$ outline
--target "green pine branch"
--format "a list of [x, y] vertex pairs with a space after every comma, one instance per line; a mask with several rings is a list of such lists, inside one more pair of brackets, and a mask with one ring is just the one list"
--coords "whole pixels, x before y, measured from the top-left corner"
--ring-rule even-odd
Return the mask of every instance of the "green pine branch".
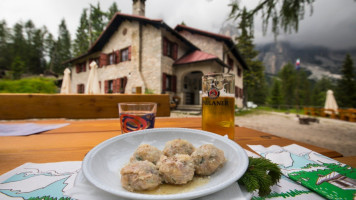
[[255, 158], [249, 157], [249, 165], [247, 170], [243, 176], [238, 180], [238, 183], [244, 185], [246, 188], [248, 192], [252, 192], [256, 190], [258, 190], [259, 194], [259, 196], [265, 196], [271, 193], [271, 186], [275, 185], [280, 179], [282, 174], [280, 169], [277, 164], [273, 163], [267, 159], [263, 158]]

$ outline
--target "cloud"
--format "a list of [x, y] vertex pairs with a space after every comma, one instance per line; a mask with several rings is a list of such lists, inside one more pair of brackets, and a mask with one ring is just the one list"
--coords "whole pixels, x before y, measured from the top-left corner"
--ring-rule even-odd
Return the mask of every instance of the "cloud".
[[[303, 45], [309, 44], [326, 46], [330, 48], [339, 49], [352, 47], [356, 47], [356, 2], [353, 0], [318, 0], [313, 4], [314, 12], [310, 17], [308, 7], [304, 20], [300, 21], [300, 27], [298, 33], [288, 34], [281, 34], [277, 40], [285, 40], [296, 44]], [[35, 23], [36, 27], [47, 26], [50, 32], [56, 36], [58, 33], [58, 26], [63, 18], [66, 20], [67, 26], [74, 39], [75, 32], [79, 24], [80, 16], [84, 8], [88, 8], [90, 3], [96, 5], [98, 0], [24, 0], [0, 0], [0, 20], [5, 19], [9, 27], [11, 27], [20, 20], [24, 22], [30, 19]], [[146, 17], [157, 19], [162, 19], [172, 28], [184, 21], [189, 26], [208, 31], [218, 33], [220, 28], [227, 18], [230, 11], [229, 3], [232, 0], [146, 0]], [[113, 0], [111, 1], [100, 1], [101, 9], [106, 11], [112, 3], [116, 2], [120, 10], [124, 13], [131, 14], [132, 10], [132, 0]], [[270, 31], [264, 36], [262, 32], [261, 20], [258, 16], [255, 20], [255, 43], [260, 44], [274, 41], [274, 38]], [[250, 9], [254, 7], [260, 0], [241, 0], [241, 4]]]

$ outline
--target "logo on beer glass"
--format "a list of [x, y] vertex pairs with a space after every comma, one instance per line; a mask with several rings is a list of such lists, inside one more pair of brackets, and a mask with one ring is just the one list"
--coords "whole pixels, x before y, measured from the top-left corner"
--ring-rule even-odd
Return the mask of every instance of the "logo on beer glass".
[[216, 88], [210, 88], [208, 91], [208, 97], [212, 99], [215, 99], [219, 97], [220, 93]]
[[147, 114], [140, 117], [140, 116], [131, 115], [127, 114], [122, 114], [121, 116], [120, 114], [120, 119], [122, 122], [122, 129], [126, 132], [136, 131], [154, 127], [154, 121], [155, 117], [154, 114]]

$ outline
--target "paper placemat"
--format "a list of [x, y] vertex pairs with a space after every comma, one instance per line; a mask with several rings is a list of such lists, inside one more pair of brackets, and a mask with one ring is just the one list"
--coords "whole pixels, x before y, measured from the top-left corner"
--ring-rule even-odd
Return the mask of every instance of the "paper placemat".
[[19, 124], [0, 124], [0, 136], [21, 136], [34, 134], [46, 131], [63, 127], [69, 125], [69, 123], [59, 124], [45, 124], [27, 123], [23, 123]]

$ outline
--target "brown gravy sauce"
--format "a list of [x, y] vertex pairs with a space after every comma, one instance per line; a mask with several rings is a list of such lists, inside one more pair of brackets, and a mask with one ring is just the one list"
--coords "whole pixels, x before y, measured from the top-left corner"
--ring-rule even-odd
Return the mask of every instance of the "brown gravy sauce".
[[210, 178], [209, 176], [194, 176], [193, 180], [189, 182], [186, 184], [181, 185], [163, 184], [160, 185], [156, 188], [152, 190], [146, 191], [137, 191], [137, 193], [155, 195], [165, 195], [183, 193], [188, 192], [196, 188], [197, 187], [207, 184], [209, 182]]

